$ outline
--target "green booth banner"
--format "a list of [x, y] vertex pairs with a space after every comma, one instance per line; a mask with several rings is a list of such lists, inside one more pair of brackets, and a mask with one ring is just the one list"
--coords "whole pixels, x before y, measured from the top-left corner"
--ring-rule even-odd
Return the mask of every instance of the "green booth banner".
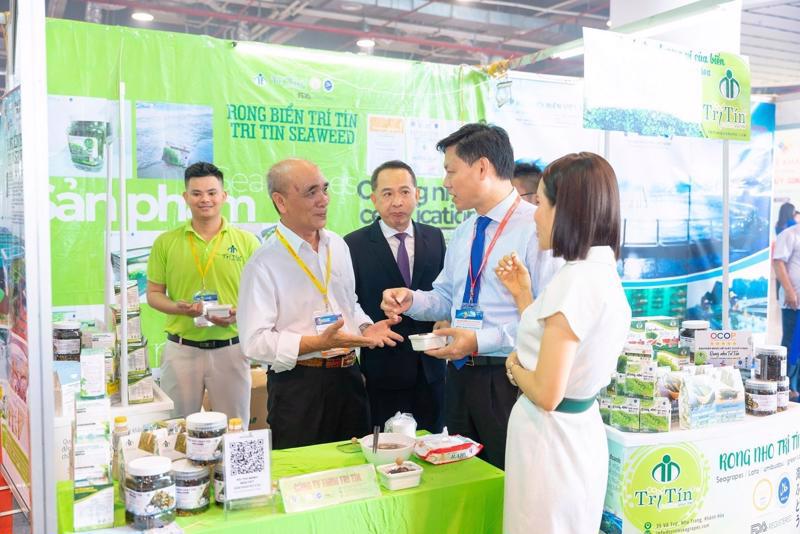
[[[188, 213], [182, 200], [184, 168], [196, 160], [212, 161], [224, 171], [229, 200], [223, 213], [235, 224], [263, 238], [271, 232], [277, 217], [266, 190], [265, 172], [273, 163], [288, 157], [306, 158], [318, 164], [330, 183], [329, 229], [343, 234], [374, 221], [369, 178], [372, 168], [389, 159], [403, 159], [416, 169], [422, 198], [416, 216], [417, 220], [451, 230], [470, 213], [457, 213], [441, 183], [442, 159], [434, 144], [464, 123], [483, 118], [487, 76], [469, 67], [431, 64], [277, 46], [58, 20], [47, 20], [50, 195], [53, 274], [53, 304], [57, 313], [86, 319], [103, 317], [104, 241], [107, 196], [106, 175], [109, 168], [115, 180], [111, 203], [118, 208], [119, 140], [124, 138], [128, 218], [128, 276], [139, 281], [140, 295], [145, 293], [145, 265], [156, 235], [186, 220]], [[163, 316], [142, 305], [142, 326], [153, 353], [163, 341]], [[119, 132], [119, 82], [125, 82], [125, 132]], [[118, 226], [115, 220], [111, 251], [114, 264], [118, 264]]]

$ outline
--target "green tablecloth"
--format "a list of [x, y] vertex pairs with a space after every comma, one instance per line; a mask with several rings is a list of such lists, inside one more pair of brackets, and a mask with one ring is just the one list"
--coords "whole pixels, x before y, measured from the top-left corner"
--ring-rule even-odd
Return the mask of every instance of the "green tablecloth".
[[[424, 469], [421, 485], [416, 488], [392, 492], [382, 489], [381, 497], [304, 512], [285, 514], [282, 505], [230, 512], [226, 520], [224, 510], [212, 504], [208, 512], [195, 516], [178, 518], [177, 522], [187, 534], [214, 533], [256, 534], [427, 534], [501, 534], [503, 506], [503, 472], [476, 458], [451, 464], [436, 466], [416, 460]], [[336, 449], [334, 443], [277, 451], [272, 454], [273, 479], [366, 463], [361, 452], [347, 454]], [[72, 483], [65, 482], [58, 485], [58, 512], [59, 534], [72, 531]], [[124, 525], [124, 509], [118, 501], [115, 513], [117, 525]]]

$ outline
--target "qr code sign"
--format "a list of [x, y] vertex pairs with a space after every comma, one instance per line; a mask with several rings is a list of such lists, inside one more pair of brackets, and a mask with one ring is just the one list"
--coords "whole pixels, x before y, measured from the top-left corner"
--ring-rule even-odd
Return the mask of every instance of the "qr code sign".
[[265, 440], [258, 438], [254, 439], [246, 440], [245, 439], [233, 441], [226, 444], [230, 449], [230, 471], [232, 475], [246, 475], [264, 471], [265, 467]]

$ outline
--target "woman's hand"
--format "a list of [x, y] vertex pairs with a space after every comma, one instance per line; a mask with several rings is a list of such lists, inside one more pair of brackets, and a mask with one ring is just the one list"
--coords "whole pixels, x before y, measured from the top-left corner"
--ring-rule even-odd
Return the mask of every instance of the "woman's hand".
[[510, 292], [516, 303], [520, 314], [533, 300], [531, 286], [530, 273], [524, 264], [519, 258], [515, 252], [501, 258], [495, 270], [496, 275], [505, 288]]

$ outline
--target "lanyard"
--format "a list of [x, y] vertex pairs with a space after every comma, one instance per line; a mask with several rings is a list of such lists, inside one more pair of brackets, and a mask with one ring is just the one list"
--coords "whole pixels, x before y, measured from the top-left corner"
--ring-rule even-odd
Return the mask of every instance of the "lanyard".
[[220, 245], [223, 239], [221, 235], [218, 234], [218, 240], [208, 258], [205, 268], [202, 268], [200, 259], [191, 233], [187, 233], [187, 238], [190, 244], [197, 270], [201, 278], [202, 289], [205, 290], [205, 278], [211, 267], [213, 260]]
[[324, 286], [309, 268], [307, 265], [292, 247], [279, 230], [276, 229], [275, 233], [280, 241], [311, 281], [322, 296], [324, 300], [327, 309], [331, 310], [328, 294], [328, 289], [331, 273], [331, 247], [327, 246], [327, 257], [325, 279]]
[[[520, 203], [521, 198], [518, 195], [514, 203], [506, 213], [493, 237], [493, 238], [483, 255], [483, 258], [477, 274], [473, 276], [473, 272], [472, 259], [470, 254], [469, 272], [470, 284], [469, 303], [473, 305], [474, 299], [474, 292], [476, 284], [480, 279], [489, 257], [499, 237], [502, 233], [510, 218]], [[475, 238], [475, 228], [474, 226], [472, 242]]]

